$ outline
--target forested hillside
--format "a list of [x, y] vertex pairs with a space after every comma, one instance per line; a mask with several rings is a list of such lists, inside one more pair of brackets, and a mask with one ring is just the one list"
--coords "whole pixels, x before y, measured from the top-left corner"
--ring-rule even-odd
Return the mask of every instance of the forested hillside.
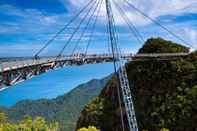
[[[139, 130], [154, 131], [158, 131], [163, 128], [167, 128], [171, 131], [196, 131], [197, 129], [197, 69], [197, 52], [193, 52], [186, 58], [182, 58], [178, 60], [172, 60], [168, 61], [164, 60], [140, 61], [135, 61], [131, 62], [126, 65], [128, 75], [131, 89], [132, 90], [136, 114], [139, 127]], [[119, 105], [117, 95], [117, 79], [113, 78], [109, 83], [103, 90], [99, 96], [95, 98], [84, 108], [78, 121], [77, 127], [79, 128], [82, 127], [95, 126], [102, 131], [120, 131], [122, 130]], [[189, 52], [189, 49], [173, 42], [164, 40], [160, 38], [150, 38], [145, 44], [139, 51], [139, 53], [162, 53]], [[123, 104], [124, 122], [127, 126], [127, 121], [124, 106]], [[126, 131], [128, 131], [128, 127], [126, 127]]]
[[7, 116], [9, 121], [14, 122], [22, 121], [25, 116], [30, 116], [34, 119], [38, 116], [45, 118], [46, 121], [52, 123], [50, 122], [55, 122], [54, 121], [59, 123], [59, 126], [62, 131], [74, 131], [76, 123], [81, 111], [84, 107], [93, 97], [98, 96], [98, 95], [103, 88], [107, 83], [111, 76], [110, 76], [100, 80], [93, 80], [85, 84], [83, 84], [79, 86], [70, 92], [64, 95], [51, 100], [45, 100], [47, 99], [33, 101], [29, 100], [22, 101], [18, 103], [14, 106], [10, 108], [0, 107], [0, 112], [4, 112]]

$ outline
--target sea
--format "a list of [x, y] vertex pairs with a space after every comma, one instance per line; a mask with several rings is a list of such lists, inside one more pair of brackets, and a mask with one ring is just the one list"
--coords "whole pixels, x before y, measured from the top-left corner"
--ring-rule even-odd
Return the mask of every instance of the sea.
[[70, 91], [79, 85], [87, 82], [93, 79], [101, 79], [113, 73], [114, 69], [113, 68], [113, 64], [111, 63], [102, 63], [100, 64], [93, 64], [78, 66], [68, 66], [64, 68], [50, 71], [41, 75], [32, 78], [32, 79], [24, 81], [8, 88], [7, 89], [0, 92], [0, 106], [2, 106], [9, 107], [14, 105], [18, 102], [22, 100], [28, 100], [47, 99], [51, 99], [69, 92]]

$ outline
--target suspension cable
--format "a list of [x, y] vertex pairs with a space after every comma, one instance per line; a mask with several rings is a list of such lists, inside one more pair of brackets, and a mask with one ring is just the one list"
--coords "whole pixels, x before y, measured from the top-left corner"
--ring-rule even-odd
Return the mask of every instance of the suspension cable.
[[95, 4], [91, 6], [85, 15], [81, 20], [78, 25], [76, 29], [72, 34], [70, 38], [69, 36], [69, 38], [60, 52], [57, 56], [57, 58], [61, 56], [63, 53], [65, 49], [70, 43], [73, 38], [81, 26], [82, 24], [88, 16], [95, 5], [95, 9], [97, 6], [97, 4], [100, 2], [95, 2], [97, 3], [93, 3]]
[[[97, 7], [96, 7], [89, 18], [84, 30], [83, 31], [80, 36], [77, 42], [76, 43], [76, 44], [72, 52], [72, 56], [74, 54], [77, 48], [78, 47], [81, 40], [83, 36], [84, 36], [87, 29], [90, 24], [91, 21], [94, 16], [96, 11], [97, 11], [97, 15], [99, 11], [100, 11], [103, 0], [102, 0], [98, 2], [101, 2], [99, 3], [98, 3]], [[98, 8], [98, 12], [97, 10]], [[100, 5], [99, 6], [99, 4], [100, 4]]]
[[[101, 8], [101, 5], [99, 9], [98, 11], [95, 19], [94, 18], [94, 22], [92, 28], [92, 32], [91, 30], [89, 38], [88, 43], [85, 50], [85, 56], [86, 56], [90, 45], [92, 41], [92, 38], [95, 32], [95, 28], [97, 23], [98, 18]], [[103, 0], [101, 4], [102, 6]]]
[[116, 1], [113, 1], [117, 10], [118, 10], [121, 16], [125, 22], [126, 23], [133, 34], [140, 43], [142, 42], [143, 44], [145, 42], [142, 36], [138, 30], [135, 26], [131, 20], [130, 22], [130, 20], [126, 14], [125, 14], [124, 10], [120, 7]]
[[177, 35], [173, 32], [168, 29], [168, 28], [163, 25], [158, 21], [152, 18], [148, 15], [136, 7], [127, 0], [122, 0], [124, 1], [131, 7], [139, 13], [150, 20], [151, 21], [163, 29], [176, 38], [181, 41], [185, 44], [188, 45], [188, 46], [193, 48], [193, 46], [184, 40], [184, 39]]
[[[108, 50], [109, 54], [111, 54], [110, 41], [109, 34], [108, 36], [109, 32], [108, 23], [106, 23], [106, 29], [107, 27], [106, 31], [107, 37], [107, 42]], [[107, 17], [107, 16], [106, 15], [106, 17]]]
[[61, 29], [49, 40], [48, 40], [44, 46], [34, 55], [36, 59], [37, 57], [38, 59], [39, 54], [45, 49], [59, 36], [65, 29], [70, 28], [68, 26], [72, 24], [76, 19], [77, 18], [84, 12], [82, 11], [85, 11], [91, 4], [95, 4], [94, 3], [93, 1], [95, 0], [90, 0], [76, 15]]

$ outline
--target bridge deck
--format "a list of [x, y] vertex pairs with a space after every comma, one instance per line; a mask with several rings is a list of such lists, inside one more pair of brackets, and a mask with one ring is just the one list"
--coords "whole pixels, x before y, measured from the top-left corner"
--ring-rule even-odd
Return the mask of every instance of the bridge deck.
[[[109, 59], [113, 59], [113, 56], [111, 55], [89, 55], [85, 57], [81, 56], [75, 57], [65, 57], [59, 58], [57, 59], [53, 57], [49, 58], [42, 58], [35, 60], [37, 59], [22, 60], [18, 61], [14, 61], [4, 62], [0, 63], [0, 72], [4, 72], [6, 71], [13, 70], [21, 68], [34, 66], [39, 65], [47, 64], [56, 62], [65, 61], [78, 61], [83, 59], [90, 60], [97, 60], [101, 59], [102, 60]], [[163, 57], [183, 57], [188, 55], [188, 53], [159, 53], [155, 54], [139, 54], [133, 55], [127, 54], [123, 56], [123, 58], [129, 61], [129, 60], [136, 59], [152, 58]]]
[[[4, 87], [10, 86], [22, 81], [29, 79], [35, 76], [46, 72], [51, 69], [61, 68], [68, 65], [76, 65], [87, 64], [96, 63], [107, 62], [111, 62], [113, 61], [113, 57], [112, 55], [108, 55], [104, 54], [106, 55], [89, 55], [85, 57], [83, 56], [62, 57], [57, 59], [55, 57], [35, 59], [30, 59], [14, 61], [4, 62], [0, 63], [0, 91], [5, 89]], [[127, 55], [123, 55], [122, 58], [123, 59], [127, 61], [143, 61], [156, 59], [157, 60], [171, 60], [178, 59], [184, 57], [188, 55], [188, 53], [176, 53], [170, 54], [172, 53], [168, 53], [164, 54], [139, 54], [133, 55], [129, 54]]]

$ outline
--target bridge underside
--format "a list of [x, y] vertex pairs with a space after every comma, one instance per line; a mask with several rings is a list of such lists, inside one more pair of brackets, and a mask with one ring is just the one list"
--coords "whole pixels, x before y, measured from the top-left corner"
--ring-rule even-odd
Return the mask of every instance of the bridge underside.
[[[62, 68], [66, 66], [70, 66], [74, 65], [79, 66], [85, 64], [93, 64], [107, 62], [112, 62], [114, 58], [110, 55], [111, 56], [105, 56], [101, 55], [103, 56], [89, 56], [85, 58], [82, 57], [65, 59], [66, 58], [58, 59], [51, 58], [49, 59], [31, 60], [27, 62], [18, 62], [24, 64], [19, 64], [11, 62], [9, 64], [9, 62], [5, 64], [0, 64], [1, 69], [0, 70], [0, 91], [4, 89], [4, 87], [10, 86], [25, 80], [31, 79], [33, 77], [44, 73], [50, 70], [54, 70], [60, 68]], [[140, 61], [159, 60], [176, 60], [182, 58], [187, 57], [188, 54], [138, 54], [136, 55], [132, 56], [130, 55], [126, 55], [122, 58], [126, 60], [124, 61]], [[6, 65], [11, 65], [9, 66]]]
[[78, 66], [86, 64], [93, 64], [107, 62], [112, 62], [112, 58], [103, 59], [101, 58], [99, 59], [81, 59], [69, 60], [51, 61], [53, 62], [49, 61], [44, 63], [39, 64], [22, 66], [23, 67], [17, 68], [6, 68], [0, 72], [0, 91], [6, 86], [10, 86], [22, 81], [27, 80], [35, 76], [45, 73], [50, 70], [54, 70], [60, 68], [62, 68], [68, 66], [74, 66], [72, 65]]

